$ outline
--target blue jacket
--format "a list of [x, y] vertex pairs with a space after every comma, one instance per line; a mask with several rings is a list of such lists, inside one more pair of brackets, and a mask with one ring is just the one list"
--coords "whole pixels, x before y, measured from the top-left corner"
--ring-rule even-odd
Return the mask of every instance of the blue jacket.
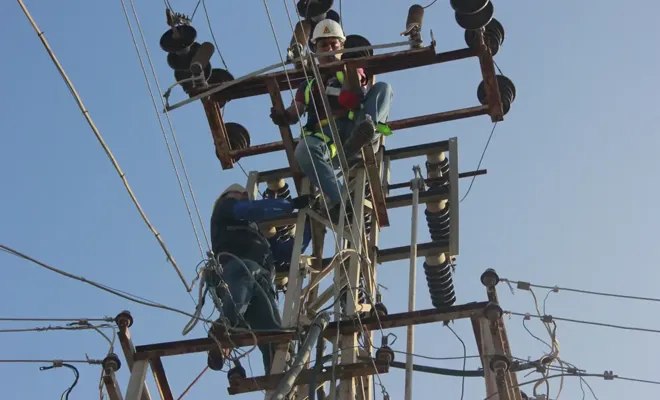
[[[264, 220], [293, 212], [293, 206], [290, 200], [281, 198], [275, 199], [266, 199], [249, 201], [224, 198], [217, 201], [214, 207], [211, 219], [211, 237], [213, 252], [217, 254], [223, 252], [228, 252], [238, 257], [252, 260], [258, 262], [272, 273], [273, 267], [273, 258], [282, 259], [290, 259], [293, 241], [278, 243], [272, 250], [269, 242], [260, 232], [257, 223]], [[303, 251], [308, 246], [311, 235], [306, 226], [304, 235], [307, 240], [303, 240]], [[220, 262], [225, 262], [229, 257], [220, 257]]]

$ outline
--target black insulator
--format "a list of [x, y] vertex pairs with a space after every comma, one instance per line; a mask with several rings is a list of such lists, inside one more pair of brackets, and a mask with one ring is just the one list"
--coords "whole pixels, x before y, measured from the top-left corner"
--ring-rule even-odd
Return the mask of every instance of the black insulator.
[[[356, 34], [346, 35], [346, 40], [344, 44], [344, 48], [347, 49], [362, 47], [372, 46], [370, 42], [364, 37]], [[351, 59], [372, 56], [374, 55], [373, 49], [364, 50], [355, 52], [345, 53], [342, 54], [342, 60]]]
[[454, 11], [458, 13], [465, 14], [473, 14], [478, 12], [485, 8], [489, 2], [489, 0], [450, 0], [450, 4]]
[[[264, 198], [280, 198], [291, 199], [291, 195], [289, 185], [285, 182], [283, 186], [277, 190], [273, 190], [269, 188], [265, 189], [263, 194]], [[285, 242], [293, 238], [292, 231], [295, 225], [287, 225], [285, 226], [276, 227], [276, 236], [277, 240], [281, 242]]]
[[[497, 54], [501, 45], [502, 45], [505, 37], [504, 29], [500, 22], [494, 18], [485, 26], [484, 36], [484, 40], [491, 52], [493, 56]], [[477, 41], [477, 31], [473, 30], [465, 30], [465, 41], [469, 48], [478, 48], [479, 43]]]
[[323, 15], [329, 13], [333, 5], [333, 0], [299, 0], [297, 4], [297, 10], [299, 15], [304, 18], [312, 18], [322, 16], [327, 17], [327, 15]]
[[[237, 123], [229, 122], [225, 123], [225, 127], [231, 150], [239, 150], [244, 149], [250, 146], [250, 137], [249, 133], [246, 128], [241, 125]], [[239, 157], [235, 157], [235, 161], [241, 158]]]
[[451, 225], [449, 204], [447, 201], [445, 209], [435, 212], [426, 209], [425, 214], [432, 241], [448, 241], [449, 239]]
[[[432, 181], [427, 182], [428, 188], [437, 188], [449, 184], [449, 159], [445, 158], [444, 160], [434, 163], [426, 161], [426, 167], [428, 172], [433, 171], [440, 171], [440, 177], [436, 178]], [[431, 180], [430, 173], [428, 173]]]
[[494, 13], [494, 8], [492, 2], [489, 1], [482, 9], [472, 14], [466, 14], [455, 12], [455, 19], [459, 26], [467, 30], [474, 30], [482, 28], [486, 26], [490, 22], [493, 17]]
[[[507, 114], [516, 96], [516, 91], [515, 86], [511, 80], [505, 76], [498, 74], [496, 77], [502, 103], [503, 115]], [[479, 84], [477, 91], [477, 96], [480, 103], [483, 105], [489, 104], [488, 103], [486, 96], [484, 81]]]
[[168, 53], [185, 54], [189, 52], [190, 48], [195, 42], [197, 35], [196, 29], [189, 25], [179, 25], [167, 30], [161, 37], [160, 42], [160, 46], [162, 50]]
[[339, 13], [336, 11], [331, 9], [327, 11], [327, 12], [324, 19], [329, 19], [341, 24], [341, 17]]
[[453, 305], [456, 300], [453, 283], [452, 270], [452, 266], [448, 261], [438, 265], [431, 265], [425, 262], [423, 265], [432, 302], [434, 307], [444, 307]]
[[[364, 282], [361, 278], [359, 282], [359, 287], [357, 299], [357, 304], [363, 304], [367, 303], [366, 299], [365, 286]], [[346, 285], [342, 290], [343, 294], [340, 298], [341, 311], [344, 312], [346, 307], [347, 301], [349, 295], [347, 291]]]
[[[210, 76], [207, 80], [207, 83], [214, 86], [234, 80], [233, 75], [225, 69], [217, 68], [213, 68]], [[220, 107], [224, 107], [224, 105], [229, 101], [222, 97], [222, 92], [211, 94], [210, 98], [214, 101], [218, 103]]]
[[174, 70], [178, 71], [182, 70], [186, 71], [189, 70], [192, 59], [196, 52], [201, 46], [201, 44], [195, 41], [187, 50], [186, 52], [181, 54], [173, 53], [169, 53], [167, 56], [167, 62], [168, 66]]

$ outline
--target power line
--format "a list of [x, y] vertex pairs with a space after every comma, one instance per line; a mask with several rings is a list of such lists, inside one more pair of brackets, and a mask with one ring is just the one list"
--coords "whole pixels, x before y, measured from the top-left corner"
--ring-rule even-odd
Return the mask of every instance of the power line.
[[565, 318], [557, 317], [549, 315], [539, 316], [538, 315], [526, 314], [508, 311], [504, 311], [503, 313], [517, 316], [528, 317], [532, 317], [540, 319], [546, 321], [553, 320], [583, 324], [625, 330], [644, 332], [653, 333], [659, 333], [660, 335], [660, 330], [639, 327], [635, 327], [619, 325], [597, 322], [582, 320]]
[[617, 298], [647, 301], [654, 302], [660, 302], [660, 298], [645, 297], [639, 296], [625, 295], [605, 292], [601, 292], [578, 289], [568, 288], [556, 286], [550, 286], [535, 284], [523, 281], [517, 281], [506, 279], [499, 279], [503, 282], [512, 284], [516, 284], [518, 289], [523, 290], [527, 290], [526, 287], [532, 287], [546, 289], [557, 292], [562, 291], [573, 292], [577, 293]]
[[95, 365], [101, 365], [103, 362], [103, 360], [88, 359], [86, 360], [45, 360], [23, 359], [0, 359], [0, 363], [51, 363], [55, 364], [62, 363], [71, 363], [69, 364], [77, 363]]
[[22, 0], [18, 0], [19, 4], [30, 23], [37, 34], [43, 45], [58, 71], [62, 77], [93, 132], [119, 175], [130, 197], [145, 223], [154, 235], [168, 259], [171, 262], [184, 286], [189, 290], [186, 280], [166, 245], [158, 232], [149, 220], [134, 194], [126, 178], [125, 174], [121, 169], [118, 162], [115, 158], [93, 121], [71, 81], [66, 74], [58, 59], [56, 57], [44, 35], [35, 22]]
[[69, 322], [73, 321], [82, 322], [114, 322], [115, 319], [110, 317], [105, 317], [103, 318], [0, 318], [0, 322], [9, 321], [34, 322]]
[[[483, 150], [479, 161], [476, 170], [479, 170], [488, 148], [496, 128], [499, 122], [495, 122], [489, 136], [486, 144]], [[468, 188], [465, 194], [458, 203], [463, 202], [470, 192], [473, 185], [475, 181], [477, 175], [474, 175], [471, 180]]]
[[[112, 294], [130, 301], [150, 307], [162, 309], [173, 312], [202, 321], [210, 323], [214, 323], [214, 321], [201, 318], [184, 311], [177, 309], [158, 303], [152, 301], [112, 287], [98, 283], [80, 276], [76, 276], [44, 263], [35, 259], [7, 246], [0, 244], [0, 249], [8, 253], [32, 262], [51, 271], [64, 276], [90, 285]], [[277, 332], [290, 332], [295, 331], [295, 329], [281, 329]], [[246, 330], [238, 328], [233, 329], [237, 332], [246, 331]], [[252, 329], [251, 332], [258, 332], [258, 329]]]
[[[130, 34], [137, 53], [138, 58], [152, 102], [174, 171], [194, 233], [202, 258], [204, 258], [205, 253], [202, 247], [195, 222], [194, 221], [172, 151], [155, 98], [142, 57], [130, 20], [124, 0], [120, 0], [121, 2]], [[209, 241], [204, 226], [190, 179], [170, 116], [169, 112], [165, 111], [165, 115], [175, 148], [193, 204], [207, 248], [210, 247]], [[162, 91], [149, 51], [135, 5], [133, 0], [129, 0], [141, 40], [154, 81], [159, 94], [163, 92]], [[161, 105], [165, 108], [165, 102], [160, 95]]]
[[102, 328], [112, 328], [108, 325], [100, 325], [96, 326], [92, 325], [83, 326], [52, 326], [42, 327], [28, 328], [6, 329], [0, 329], [0, 333], [12, 333], [31, 332], [54, 331], [62, 330], [66, 331], [87, 330], [94, 330]]

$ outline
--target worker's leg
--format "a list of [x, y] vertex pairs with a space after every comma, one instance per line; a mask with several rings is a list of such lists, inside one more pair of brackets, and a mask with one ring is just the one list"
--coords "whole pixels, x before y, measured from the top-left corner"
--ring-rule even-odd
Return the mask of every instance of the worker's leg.
[[344, 143], [344, 147], [348, 157], [352, 157], [354, 154], [358, 153], [363, 146], [371, 142], [374, 147], [374, 152], [378, 150], [378, 134], [376, 130], [376, 123], [386, 124], [388, 119], [393, 96], [392, 86], [384, 82], [377, 82], [367, 93], [363, 102], [363, 107], [357, 114], [350, 137]]
[[312, 136], [303, 136], [295, 149], [295, 157], [298, 164], [303, 173], [308, 177], [311, 183], [320, 188], [324, 195], [329, 209], [340, 202], [340, 191], [337, 184], [334, 169], [330, 161], [330, 152], [325, 142], [319, 138]]
[[[242, 259], [242, 263], [236, 260], [231, 261], [223, 266], [222, 277], [227, 286], [227, 290], [219, 290], [218, 294], [222, 302], [222, 316], [228, 319], [231, 326], [238, 326], [261, 330], [278, 330], [281, 326], [281, 320], [274, 299], [267, 284], [263, 282], [268, 282], [263, 275], [268, 273], [261, 265], [251, 260]], [[269, 371], [272, 349], [267, 345], [259, 346], [263, 356], [265, 369]]]
[[[265, 276], [257, 277], [257, 282], [254, 283], [253, 296], [250, 306], [245, 314], [245, 318], [250, 325], [255, 330], [276, 330], [281, 329], [281, 318], [275, 301], [276, 295], [272, 283]], [[275, 352], [275, 344], [258, 345], [262, 354], [265, 375], [269, 375], [271, 365]]]

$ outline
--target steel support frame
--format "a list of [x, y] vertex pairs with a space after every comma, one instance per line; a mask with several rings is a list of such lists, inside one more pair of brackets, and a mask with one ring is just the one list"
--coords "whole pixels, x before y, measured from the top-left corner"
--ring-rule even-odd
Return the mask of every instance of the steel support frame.
[[[488, 47], [484, 44], [482, 31], [478, 31], [478, 40], [481, 44], [478, 49], [467, 48], [436, 54], [434, 42], [428, 47], [340, 61], [313, 68], [320, 74], [345, 70], [347, 66], [367, 69], [374, 75], [474, 57], [478, 57], [486, 92], [487, 104], [388, 122], [392, 130], [398, 130], [488, 114], [493, 122], [503, 120], [502, 104], [495, 74], [495, 67], [492, 55]], [[290, 70], [256, 76], [242, 81], [215, 94], [214, 98], [225, 101], [255, 96], [269, 93], [274, 107], [280, 109], [284, 108], [279, 92], [283, 90], [295, 89], [306, 79], [303, 70]], [[216, 144], [216, 154], [221, 161], [223, 169], [233, 168], [234, 161], [238, 158], [285, 150], [297, 184], [299, 184], [300, 171], [293, 158], [293, 151], [297, 141], [293, 140], [290, 127], [280, 127], [283, 141], [255, 145], [242, 149], [230, 149], [225, 130], [217, 127], [217, 117], [207, 110], [207, 115]], [[202, 101], [207, 109], [207, 103], [213, 103], [219, 112], [220, 107], [205, 97]]]
[[[489, 400], [523, 400], [519, 386], [516, 372], [510, 369], [506, 371], [493, 371], [490, 367], [490, 360], [493, 355], [500, 355], [512, 360], [512, 353], [503, 317], [501, 316], [492, 322], [485, 318], [472, 318], [473, 329], [484, 372], [486, 391], [486, 395], [489, 396]], [[486, 288], [488, 300], [490, 304], [498, 304], [499, 302], [495, 286]]]
[[[168, 380], [160, 358], [155, 358], [150, 360], [151, 367], [154, 379], [158, 388], [161, 400], [174, 400]], [[133, 367], [135, 363], [134, 357], [135, 351], [135, 347], [132, 340], [130, 331], [128, 326], [118, 324], [118, 337], [129, 371], [133, 372]], [[141, 396], [141, 400], [151, 400], [152, 398], [147, 385], [145, 383], [144, 389]]]

